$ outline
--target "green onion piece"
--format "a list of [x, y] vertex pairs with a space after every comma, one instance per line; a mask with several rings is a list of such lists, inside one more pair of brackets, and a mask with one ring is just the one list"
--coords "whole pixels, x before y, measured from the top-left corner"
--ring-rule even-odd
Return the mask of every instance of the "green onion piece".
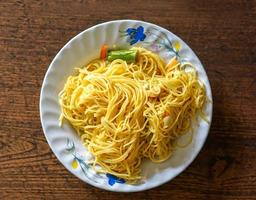
[[108, 54], [107, 60], [110, 61], [112, 61], [116, 59], [120, 59], [124, 60], [128, 62], [134, 62], [136, 59], [137, 51], [135, 50], [118, 50], [114, 51], [110, 51]]

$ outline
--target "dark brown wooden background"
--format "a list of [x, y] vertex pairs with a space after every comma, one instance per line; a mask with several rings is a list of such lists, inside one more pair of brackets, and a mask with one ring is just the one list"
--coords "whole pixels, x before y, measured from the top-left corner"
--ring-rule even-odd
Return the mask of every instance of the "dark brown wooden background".
[[[106, 199], [170, 199], [174, 200], [193, 199], [221, 200], [232, 199], [256, 199], [256, 36], [256, 1], [250, 0], [221, 0], [205, 1], [195, 0], [159, 1], [153, 0], [139, 1], [98, 1], [94, 0], [86, 1], [40, 1], [18, 0], [14, 1], [0, 0], [0, 107], [0, 199]], [[40, 90], [44, 75], [52, 59], [68, 40], [80, 32], [98, 23], [116, 19], [137, 19], [151, 22], [167, 28], [185, 40], [199, 56], [206, 69], [212, 86], [214, 105], [213, 121], [210, 133], [205, 146], [191, 166], [187, 170], [172, 181], [157, 188], [144, 192], [130, 194], [116, 193], [100, 190], [82, 182], [68, 172], [58, 161], [49, 148], [42, 131], [39, 116], [39, 100]]]

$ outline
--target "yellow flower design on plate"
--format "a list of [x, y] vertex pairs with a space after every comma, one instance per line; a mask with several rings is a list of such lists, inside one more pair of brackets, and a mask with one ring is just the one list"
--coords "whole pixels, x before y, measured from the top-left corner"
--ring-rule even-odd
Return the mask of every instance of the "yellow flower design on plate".
[[74, 159], [72, 163], [72, 167], [73, 169], [77, 169], [78, 165], [78, 163], [76, 159]]
[[176, 51], [176, 52], [180, 51], [181, 47], [181, 45], [179, 41], [175, 41], [177, 42], [174, 42], [173, 46]]

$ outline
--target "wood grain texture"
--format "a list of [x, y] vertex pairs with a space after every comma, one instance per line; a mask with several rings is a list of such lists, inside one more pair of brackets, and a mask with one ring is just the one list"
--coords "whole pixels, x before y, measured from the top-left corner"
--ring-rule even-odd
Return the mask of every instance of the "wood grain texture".
[[[14, 1], [0, 0], [0, 7], [0, 116], [0, 199], [87, 199], [98, 200], [123, 199], [170, 199], [174, 200], [189, 199], [225, 200], [230, 199], [256, 199], [256, 36], [256, 1], [250, 0], [221, 0], [205, 1], [201, 0], [157, 1], [152, 0], [138, 1], [98, 1], [94, 0], [82, 1], [44, 1], [18, 0]], [[130, 194], [116, 193], [100, 190], [82, 182], [68, 172], [57, 160], [49, 148], [42, 131], [39, 116], [39, 98], [42, 81], [45, 73], [52, 59], [67, 41], [80, 32], [98, 23], [111, 20], [128, 18], [148, 21], [167, 28], [184, 39], [198, 55], [204, 65], [209, 77], [213, 92], [214, 107], [213, 122], [207, 142], [197, 158], [187, 170], [172, 181], [152, 190]]]

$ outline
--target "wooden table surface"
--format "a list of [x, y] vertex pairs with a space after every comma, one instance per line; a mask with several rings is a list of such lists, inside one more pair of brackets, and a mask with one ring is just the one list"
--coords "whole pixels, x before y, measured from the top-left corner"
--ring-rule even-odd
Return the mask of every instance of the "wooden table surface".
[[[0, 106], [0, 199], [107, 199], [170, 199], [174, 200], [193, 199], [221, 200], [232, 199], [256, 199], [256, 26], [256, 1], [250, 0], [220, 0], [206, 1], [200, 0], [158, 1], [152, 0], [138, 1], [98, 1], [94, 0], [84, 1], [42, 1], [19, 0], [14, 1], [0, 0]], [[41, 127], [39, 115], [39, 102], [40, 90], [45, 73], [51, 61], [64, 44], [78, 33], [96, 24], [115, 19], [137, 19], [151, 22], [163, 26], [184, 39], [197, 54], [204, 65], [209, 77], [212, 88], [214, 104], [213, 123], [206, 144], [194, 162], [190, 165], [186, 171], [170, 182], [149, 191], [127, 194], [110, 192], [101, 190], [84, 183], [67, 171], [54, 156], [47, 143]]]

